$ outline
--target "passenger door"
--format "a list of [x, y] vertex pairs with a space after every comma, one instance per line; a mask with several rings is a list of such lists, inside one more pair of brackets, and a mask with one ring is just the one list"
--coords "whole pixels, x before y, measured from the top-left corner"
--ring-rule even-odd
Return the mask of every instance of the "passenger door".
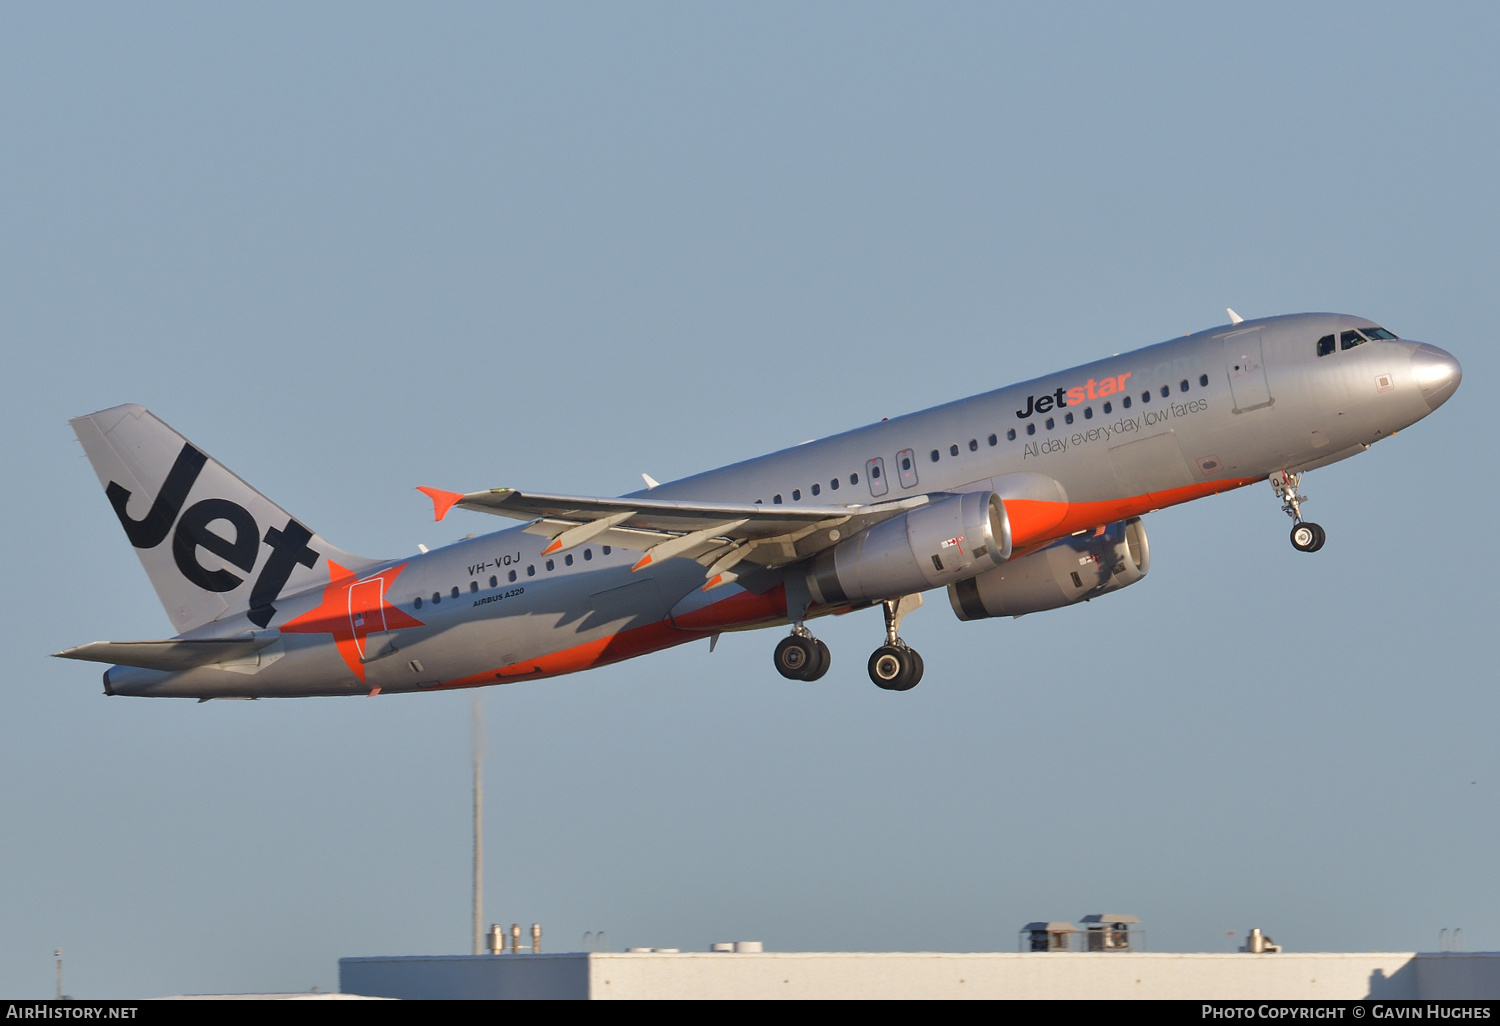
[[867, 461], [866, 466], [866, 478], [872, 496], [877, 497], [885, 495], [888, 490], [888, 484], [886, 478], [883, 458], [877, 457]]
[[1236, 412], [1243, 412], [1271, 405], [1272, 400], [1264, 365], [1262, 347], [1262, 333], [1259, 328], [1227, 335], [1224, 340], [1224, 356]]

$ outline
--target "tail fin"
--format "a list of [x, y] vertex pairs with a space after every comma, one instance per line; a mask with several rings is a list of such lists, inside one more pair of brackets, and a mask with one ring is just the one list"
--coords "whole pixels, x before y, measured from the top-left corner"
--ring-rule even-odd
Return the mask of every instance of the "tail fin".
[[277, 598], [328, 581], [328, 559], [357, 571], [374, 563], [334, 548], [141, 406], [129, 403], [70, 421], [176, 631], [182, 633], [223, 617], [245, 613], [256, 626], [266, 628], [278, 614]]

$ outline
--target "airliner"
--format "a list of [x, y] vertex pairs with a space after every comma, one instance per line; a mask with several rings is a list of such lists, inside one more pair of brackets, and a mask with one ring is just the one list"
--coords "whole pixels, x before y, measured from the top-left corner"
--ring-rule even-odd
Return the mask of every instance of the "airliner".
[[105, 664], [105, 694], [209, 699], [388, 694], [475, 687], [559, 676], [738, 630], [787, 628], [772, 652], [775, 670], [788, 680], [816, 681], [829, 671], [832, 653], [810, 628], [819, 617], [879, 607], [885, 630], [866, 665], [879, 688], [905, 692], [922, 680], [924, 660], [899, 634], [903, 619], [940, 588], [960, 621], [1022, 616], [1100, 597], [1142, 581], [1151, 566], [1144, 516], [1159, 509], [1265, 481], [1291, 523], [1290, 543], [1301, 553], [1322, 549], [1326, 531], [1303, 517], [1302, 475], [1351, 457], [1427, 416], [1454, 395], [1463, 374], [1455, 357], [1432, 345], [1406, 340], [1365, 318], [1321, 312], [1243, 320], [1231, 310], [1228, 324], [677, 480], [618, 497], [568, 496], [497, 487], [461, 492], [422, 486], [439, 521], [456, 507], [517, 521], [512, 526], [397, 559], [364, 559], [333, 546], [139, 405], [123, 405], [75, 419], [71, 424], [176, 633], [170, 639], [90, 643], [55, 654]]

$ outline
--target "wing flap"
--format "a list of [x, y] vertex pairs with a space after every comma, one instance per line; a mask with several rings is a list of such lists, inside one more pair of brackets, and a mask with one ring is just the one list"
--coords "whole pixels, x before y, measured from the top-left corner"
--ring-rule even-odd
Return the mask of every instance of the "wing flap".
[[433, 502], [439, 519], [453, 506], [532, 522], [523, 530], [551, 540], [544, 553], [557, 553], [589, 541], [645, 553], [637, 569], [677, 555], [709, 564], [710, 578], [743, 561], [772, 568], [805, 558], [886, 518], [932, 501], [930, 496], [921, 495], [871, 506], [824, 506], [705, 503], [652, 499], [642, 496], [615, 498], [550, 495], [500, 488], [462, 494], [423, 488], [424, 493], [443, 497]]

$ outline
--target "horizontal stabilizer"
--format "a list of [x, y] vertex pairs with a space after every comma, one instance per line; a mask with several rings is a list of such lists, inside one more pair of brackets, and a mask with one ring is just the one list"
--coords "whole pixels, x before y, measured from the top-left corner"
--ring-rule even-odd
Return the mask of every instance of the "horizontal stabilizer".
[[236, 638], [114, 642], [95, 642], [53, 654], [59, 657], [171, 672], [181, 671], [204, 665], [247, 659], [277, 640], [280, 634], [270, 633], [262, 636]]

